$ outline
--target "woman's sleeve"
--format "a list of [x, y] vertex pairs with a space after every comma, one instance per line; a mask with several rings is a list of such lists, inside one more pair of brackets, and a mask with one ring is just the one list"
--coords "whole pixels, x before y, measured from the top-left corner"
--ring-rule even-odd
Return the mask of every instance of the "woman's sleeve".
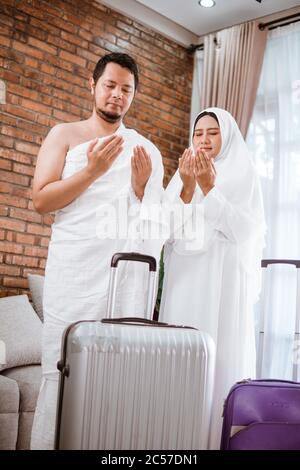
[[[214, 187], [206, 196], [203, 201], [204, 211], [204, 216], [205, 220], [210, 226], [219, 231], [229, 240], [236, 243], [242, 243], [252, 236], [257, 224], [253, 214], [244, 207], [231, 204], [217, 187]], [[251, 196], [250, 194], [249, 199], [250, 201]]]

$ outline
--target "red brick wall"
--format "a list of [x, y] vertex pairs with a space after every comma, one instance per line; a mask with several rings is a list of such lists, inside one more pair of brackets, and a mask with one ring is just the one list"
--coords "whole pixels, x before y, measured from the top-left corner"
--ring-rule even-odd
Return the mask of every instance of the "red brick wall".
[[95, 1], [75, 0], [0, 0], [0, 77], [6, 84], [7, 91], [6, 104], [0, 104], [0, 296], [22, 293], [27, 287], [27, 272], [43, 273], [46, 258], [52, 219], [51, 215], [42, 216], [34, 211], [31, 199], [31, 188], [37, 154], [41, 143], [51, 127], [59, 122], [86, 119], [91, 113], [91, 99], [87, 84], [87, 80], [99, 58], [105, 53], [117, 51], [130, 53], [139, 63], [141, 84], [138, 94], [125, 122], [153, 141], [160, 149], [164, 158], [166, 182], [177, 166], [177, 158], [188, 143], [188, 136], [192, 75], [192, 58], [184, 49], [173, 42]]

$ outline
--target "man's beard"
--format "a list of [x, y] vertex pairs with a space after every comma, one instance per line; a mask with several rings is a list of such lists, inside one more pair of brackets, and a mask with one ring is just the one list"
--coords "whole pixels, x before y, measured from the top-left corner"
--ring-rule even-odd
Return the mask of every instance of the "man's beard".
[[107, 122], [110, 123], [116, 123], [122, 119], [122, 115], [120, 114], [115, 113], [107, 112], [101, 109], [96, 107], [96, 111], [97, 115]]

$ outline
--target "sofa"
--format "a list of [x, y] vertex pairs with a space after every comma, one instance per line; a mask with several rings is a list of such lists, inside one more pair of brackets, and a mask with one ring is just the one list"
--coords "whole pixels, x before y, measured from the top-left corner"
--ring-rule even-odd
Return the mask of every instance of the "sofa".
[[43, 316], [42, 315], [42, 300], [43, 276], [35, 275], [28, 275], [32, 304], [27, 295], [10, 296], [0, 299], [0, 450], [21, 450], [30, 449], [31, 429], [41, 381], [41, 341]]

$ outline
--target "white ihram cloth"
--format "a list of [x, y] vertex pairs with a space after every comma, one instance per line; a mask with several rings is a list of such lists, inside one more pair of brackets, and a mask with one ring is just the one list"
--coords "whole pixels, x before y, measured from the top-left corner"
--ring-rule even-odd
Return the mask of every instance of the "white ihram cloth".
[[[191, 205], [199, 204], [203, 211], [203, 218], [200, 232], [192, 239], [176, 239], [176, 234], [165, 244], [165, 274], [160, 315], [160, 320], [172, 323], [191, 325], [210, 334], [216, 343], [215, 389], [211, 433], [210, 448], [219, 449], [222, 418], [223, 402], [231, 386], [237, 381], [244, 378], [255, 377], [255, 346], [253, 306], [258, 297], [260, 286], [260, 263], [264, 241], [265, 225], [260, 184], [243, 138], [233, 117], [226, 111], [216, 108], [205, 110], [214, 112], [219, 120], [222, 140], [221, 152], [214, 161], [217, 174], [215, 186], [205, 197], [197, 184]], [[182, 184], [178, 170], [165, 191], [168, 202], [181, 202], [181, 207], [185, 207], [180, 198]]]
[[[52, 235], [49, 247], [45, 276], [43, 306], [44, 316], [42, 362], [43, 377], [34, 420], [31, 445], [32, 449], [53, 449], [58, 379], [57, 362], [60, 358], [61, 339], [63, 331], [70, 323], [80, 320], [91, 320], [100, 319], [106, 316], [107, 297], [112, 254], [119, 252], [133, 251], [154, 255], [159, 262], [161, 244], [159, 240], [154, 241], [143, 239], [141, 235], [142, 225], [153, 216], [153, 212], [147, 211], [148, 206], [161, 203], [163, 192], [162, 182], [163, 170], [161, 154], [153, 144], [136, 132], [121, 125], [116, 133], [124, 137], [123, 151], [107, 172], [96, 180], [75, 200], [67, 206], [57, 211], [52, 229]], [[147, 291], [148, 267], [139, 263], [120, 262], [115, 316], [143, 316]], [[143, 145], [151, 156], [152, 166], [152, 173], [146, 186], [142, 204], [135, 196], [131, 187], [131, 159], [134, 145]], [[111, 239], [101, 234], [113, 220], [114, 210], [117, 215], [117, 223], [121, 224], [118, 209], [126, 216], [126, 209], [132, 211], [129, 223], [136, 221], [135, 226], [140, 225], [140, 234], [128, 238], [125, 227], [121, 235], [124, 239], [117, 239], [115, 234], [110, 233]], [[89, 141], [79, 145], [69, 151], [66, 156], [62, 179], [68, 178], [86, 166]]]

